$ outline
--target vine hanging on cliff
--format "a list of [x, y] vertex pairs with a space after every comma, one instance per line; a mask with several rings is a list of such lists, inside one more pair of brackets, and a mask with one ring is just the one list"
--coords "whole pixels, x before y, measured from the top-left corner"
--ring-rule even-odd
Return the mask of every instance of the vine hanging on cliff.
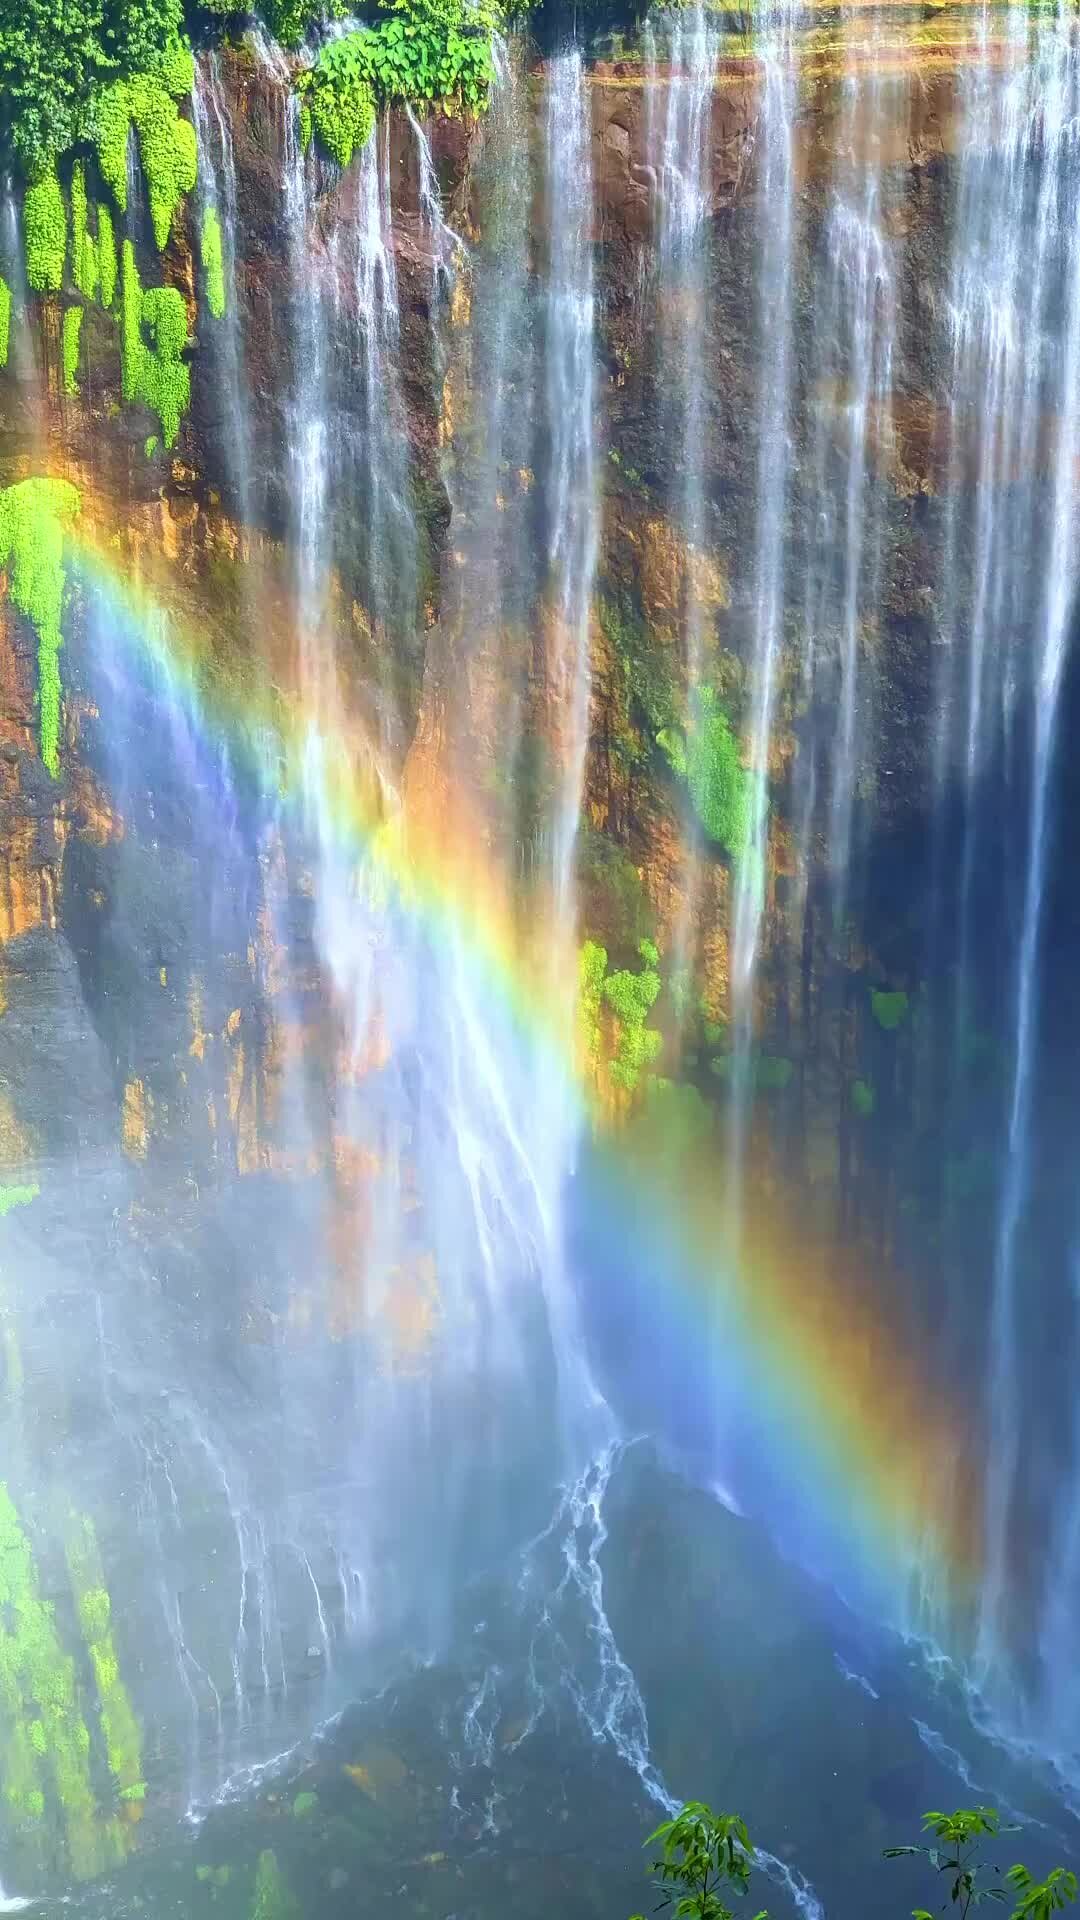
[[488, 0], [388, 0], [388, 17], [327, 43], [313, 67], [300, 74], [297, 83], [310, 129], [333, 159], [344, 168], [369, 137], [380, 108], [405, 102], [422, 108], [440, 107], [445, 111], [478, 113], [486, 107], [494, 74], [491, 38], [501, 22], [501, 11]]

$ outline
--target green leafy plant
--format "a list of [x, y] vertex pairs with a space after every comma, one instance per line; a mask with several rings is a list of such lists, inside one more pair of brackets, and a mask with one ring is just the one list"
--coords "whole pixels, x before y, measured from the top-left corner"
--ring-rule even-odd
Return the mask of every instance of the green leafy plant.
[[301, 74], [296, 82], [311, 129], [327, 152], [344, 168], [370, 136], [380, 107], [406, 101], [422, 108], [438, 105], [446, 111], [480, 112], [486, 107], [494, 74], [491, 39], [502, 17], [492, 0], [386, 0], [387, 18], [325, 44], [314, 66]]
[[1076, 1901], [1078, 1886], [1076, 1873], [1060, 1867], [1053, 1869], [1043, 1881], [1036, 1881], [1026, 1866], [1018, 1863], [1008, 1870], [1007, 1879], [1019, 1897], [1010, 1920], [1048, 1920], [1051, 1915]]
[[10, 286], [4, 278], [0, 275], [0, 368], [6, 367], [9, 353], [11, 311], [12, 299]]
[[[923, 1826], [928, 1838], [923, 1844], [886, 1848], [884, 1858], [923, 1857], [944, 1880], [949, 1894], [946, 1906], [955, 1906], [960, 1920], [966, 1920], [971, 1910], [989, 1900], [1003, 1905], [1009, 1897], [998, 1866], [982, 1857], [985, 1841], [1020, 1830], [1015, 1826], [1002, 1826], [996, 1809], [980, 1806], [947, 1813], [935, 1810], [923, 1814]], [[1044, 1881], [1037, 1881], [1025, 1865], [1015, 1864], [1004, 1877], [1018, 1897], [1009, 1920], [1045, 1920], [1077, 1898], [1076, 1874], [1063, 1868], [1054, 1869]], [[934, 1920], [929, 1909], [913, 1909], [913, 1920]]]
[[[656, 1911], [671, 1908], [676, 1920], [733, 1920], [733, 1912], [724, 1899], [729, 1889], [741, 1898], [748, 1891], [754, 1852], [745, 1823], [737, 1814], [716, 1814], [704, 1803], [688, 1802], [675, 1817], [661, 1824], [647, 1839], [646, 1846], [661, 1845], [660, 1855], [649, 1864], [662, 1893]], [[768, 1920], [764, 1909], [754, 1919]]]

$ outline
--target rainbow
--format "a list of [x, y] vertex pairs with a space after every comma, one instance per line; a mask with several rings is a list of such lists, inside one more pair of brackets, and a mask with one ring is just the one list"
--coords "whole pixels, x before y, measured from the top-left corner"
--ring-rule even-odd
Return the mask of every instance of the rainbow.
[[153, 668], [154, 683], [208, 743], [221, 745], [276, 795], [302, 799], [317, 746], [322, 824], [347, 859], [361, 859], [434, 943], [450, 940], [528, 1046], [539, 1051], [581, 1120], [585, 1139], [568, 1206], [568, 1233], [583, 1287], [585, 1319], [601, 1353], [615, 1353], [628, 1387], [632, 1425], [663, 1430], [708, 1483], [710, 1451], [720, 1442], [746, 1463], [755, 1501], [783, 1548], [895, 1623], [936, 1629], [963, 1614], [978, 1581], [979, 1504], [966, 1421], [928, 1379], [914, 1332], [895, 1305], [903, 1287], [881, 1285], [849, 1251], [814, 1236], [787, 1214], [787, 1197], [776, 1181], [741, 1204], [737, 1242], [726, 1217], [716, 1135], [681, 1137], [661, 1105], [629, 1119], [606, 1112], [590, 1089], [561, 996], [527, 938], [483, 843], [458, 813], [449, 833], [444, 812], [392, 807], [375, 761], [349, 729], [293, 689], [237, 682], [215, 665], [205, 631], [179, 619], [96, 543], [80, 534], [68, 548], [84, 587], [101, 596], [124, 641]]

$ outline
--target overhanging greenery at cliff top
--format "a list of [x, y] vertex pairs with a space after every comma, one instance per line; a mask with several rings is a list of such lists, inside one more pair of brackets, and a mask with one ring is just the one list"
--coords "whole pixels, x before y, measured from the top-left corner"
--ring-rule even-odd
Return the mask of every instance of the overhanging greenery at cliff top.
[[[259, 0], [257, 8], [238, 0], [21, 0], [0, 8], [0, 157], [11, 159], [32, 184], [51, 176], [58, 158], [79, 147], [96, 148], [104, 170], [126, 150], [128, 121], [135, 120], [142, 146], [157, 133], [141, 125], [158, 93], [176, 99], [190, 88], [190, 46], [225, 19], [240, 20], [256, 11], [283, 45], [296, 46], [309, 27], [346, 15], [346, 0]], [[480, 110], [485, 104], [492, 73], [490, 38], [502, 11], [490, 0], [387, 0], [374, 24], [328, 43], [304, 80], [309, 127], [343, 165], [366, 136], [378, 107], [396, 100]], [[106, 182], [123, 205], [123, 182], [119, 176]]]

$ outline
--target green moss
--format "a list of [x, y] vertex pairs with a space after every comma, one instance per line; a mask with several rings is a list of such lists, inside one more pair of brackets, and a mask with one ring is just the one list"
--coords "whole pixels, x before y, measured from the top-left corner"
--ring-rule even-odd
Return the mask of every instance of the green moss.
[[40, 1820], [45, 1810], [45, 1783], [50, 1782], [63, 1817], [69, 1865], [77, 1878], [91, 1877], [109, 1863], [110, 1847], [98, 1828], [89, 1772], [89, 1737], [79, 1711], [74, 1665], [59, 1640], [52, 1607], [41, 1598], [32, 1551], [6, 1486], [0, 1483], [0, 1704], [6, 1729], [3, 1767], [4, 1797], [17, 1819]]
[[62, 287], [67, 244], [67, 218], [60, 184], [54, 162], [37, 174], [26, 188], [23, 208], [25, 264], [28, 285], [38, 292], [57, 292]]
[[62, 355], [64, 391], [71, 396], [78, 392], [78, 370], [82, 324], [84, 311], [81, 306], [71, 305], [64, 310], [62, 330]]
[[662, 728], [655, 737], [676, 775], [686, 782], [693, 807], [705, 834], [737, 860], [744, 854], [750, 837], [753, 811], [753, 777], [741, 764], [738, 745], [728, 717], [713, 688], [704, 685], [692, 693], [690, 725], [684, 737], [676, 728]]
[[306, 104], [302, 104], [299, 113], [299, 135], [301, 152], [307, 154], [314, 132], [311, 110]]
[[322, 50], [314, 67], [301, 75], [297, 85], [304, 89], [303, 109], [308, 112], [310, 125], [325, 149], [342, 168], [348, 167], [354, 152], [366, 144], [376, 121], [376, 103], [370, 57], [374, 50], [369, 44], [376, 36], [367, 28], [328, 43]]
[[219, 320], [223, 318], [226, 310], [226, 301], [223, 262], [223, 244], [220, 220], [216, 209], [210, 205], [203, 212], [200, 235], [201, 258], [205, 282], [206, 300], [211, 316]]
[[96, 296], [99, 280], [99, 270], [96, 244], [88, 229], [88, 205], [85, 180], [85, 170], [82, 161], [76, 161], [72, 173], [70, 198], [71, 206], [73, 274], [76, 286], [85, 299], [90, 300]]
[[[751, 1085], [758, 1092], [782, 1092], [790, 1085], [794, 1072], [794, 1065], [790, 1058], [759, 1053], [753, 1053], [748, 1063], [748, 1072]], [[710, 1071], [725, 1084], [730, 1082], [735, 1072], [735, 1055], [728, 1053], [709, 1061]]]
[[97, 214], [97, 240], [96, 253], [99, 276], [101, 304], [106, 308], [111, 308], [115, 294], [117, 282], [117, 254], [113, 220], [108, 206], [100, 205]]
[[646, 1026], [647, 1017], [659, 994], [661, 983], [656, 966], [657, 950], [651, 942], [641, 941], [638, 950], [646, 964], [637, 975], [624, 968], [609, 974], [603, 982], [603, 998], [616, 1016], [618, 1027], [615, 1055], [610, 1064], [611, 1077], [614, 1083], [628, 1093], [635, 1090], [644, 1067], [657, 1057], [663, 1042], [659, 1032]]
[[852, 1088], [852, 1105], [855, 1112], [862, 1117], [868, 1117], [874, 1113], [876, 1104], [876, 1099], [873, 1085], [867, 1080], [860, 1078], [854, 1081]]
[[116, 81], [99, 92], [93, 103], [89, 127], [101, 173], [121, 210], [127, 210], [127, 153], [130, 128], [136, 129], [156, 245], [160, 251], [167, 244], [175, 209], [195, 184], [197, 173], [197, 145], [194, 127], [180, 116], [174, 96], [189, 93], [195, 79], [191, 51], [179, 46], [169, 56], [165, 70], [156, 74], [141, 73]]
[[59, 736], [61, 693], [58, 657], [62, 642], [60, 622], [66, 578], [64, 563], [64, 525], [78, 513], [81, 499], [76, 488], [60, 478], [36, 478], [19, 482], [0, 493], [0, 565], [8, 571], [11, 599], [34, 627], [38, 644], [39, 737], [43, 763], [55, 778], [59, 772]]
[[291, 1809], [295, 1818], [306, 1818], [317, 1810], [319, 1803], [317, 1794], [310, 1791], [302, 1791], [296, 1795]]
[[655, 915], [645, 895], [639, 871], [628, 852], [605, 834], [594, 829], [586, 821], [579, 831], [580, 892], [587, 903], [587, 917], [590, 923], [599, 927], [619, 946], [635, 946], [638, 940], [651, 934], [655, 926]]
[[141, 394], [144, 401], [159, 417], [164, 447], [174, 446], [182, 416], [190, 402], [190, 370], [181, 357], [189, 342], [186, 306], [179, 290], [170, 287], [149, 289], [143, 294], [142, 317], [153, 343], [152, 350], [144, 351], [141, 375]]
[[144, 442], [144, 451], [147, 459], [151, 459], [155, 457], [158, 451], [159, 445], [159, 439], [157, 435], [149, 435]]
[[121, 276], [121, 384], [123, 397], [128, 403], [144, 405], [157, 414], [165, 447], [170, 449], [175, 442], [181, 418], [190, 401], [190, 371], [181, 356], [189, 344], [186, 307], [180, 291], [172, 287], [142, 290], [131, 241], [125, 238], [122, 249]]
[[[14, 1185], [0, 1186], [0, 1219], [15, 1208], [30, 1204], [40, 1193], [40, 1186], [36, 1182], [25, 1185]], [[0, 503], [4, 497], [0, 495]]]
[[251, 1920], [299, 1920], [300, 1910], [278, 1865], [276, 1856], [272, 1850], [264, 1850], [259, 1854], [255, 1877], [253, 1904], [251, 1910]]
[[600, 1028], [600, 1016], [608, 958], [606, 949], [592, 940], [585, 940], [579, 954], [579, 1016], [585, 1040], [586, 1053], [594, 1069], [599, 1063], [601, 1037]]
[[[628, 600], [602, 596], [598, 602], [598, 617], [618, 666], [623, 705], [632, 728], [642, 727], [652, 740], [675, 725], [675, 703], [670, 671], [664, 649], [656, 646], [644, 622]], [[640, 740], [624, 737], [619, 740], [620, 751], [631, 759], [642, 757], [644, 749]]]
[[79, 1625], [91, 1659], [99, 1697], [99, 1715], [109, 1768], [122, 1800], [141, 1801], [145, 1795], [139, 1727], [121, 1676], [111, 1629], [111, 1606], [95, 1531], [91, 1520], [84, 1516], [72, 1523], [67, 1544], [67, 1563]]
[[9, 353], [11, 309], [12, 299], [10, 286], [4, 278], [0, 275], [0, 368], [6, 367]]
[[891, 992], [871, 990], [871, 1008], [873, 1016], [879, 1027], [888, 1032], [895, 1032], [906, 1018], [909, 1008], [909, 999], [907, 993], [902, 991]]
[[136, 264], [133, 244], [128, 238], [122, 242], [120, 274], [120, 301], [121, 385], [122, 398], [126, 403], [135, 404], [140, 396], [142, 361], [145, 349], [142, 333], [142, 288]]

